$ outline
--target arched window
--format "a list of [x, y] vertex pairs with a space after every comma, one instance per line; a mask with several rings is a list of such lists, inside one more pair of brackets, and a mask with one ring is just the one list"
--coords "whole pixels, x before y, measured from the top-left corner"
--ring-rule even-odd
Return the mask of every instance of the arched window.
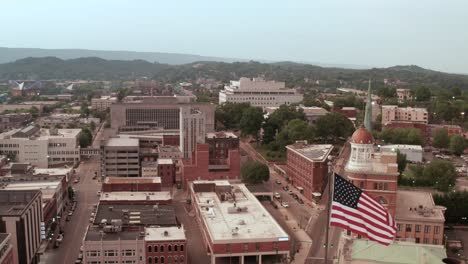
[[176, 254], [174, 257], [174, 262], [177, 263], [178, 261], [178, 257]]
[[184, 244], [180, 245], [180, 251], [184, 251], [184, 245], [182, 245]]
[[182, 255], [181, 254], [179, 260], [180, 258], [180, 263], [183, 263], [184, 261], [184, 256]]
[[151, 264], [152, 264], [152, 257], [148, 257], [148, 263]]
[[160, 252], [164, 252], [164, 245], [161, 245], [160, 248]]
[[178, 251], [178, 245], [174, 245], [174, 251]]
[[161, 257], [160, 258], [160, 263], [165, 263], [165, 260], [163, 256]]
[[148, 252], [152, 252], [152, 246], [150, 246], [152, 245], [148, 246]]
[[154, 252], [158, 252], [158, 246], [156, 244], [154, 247]]
[[168, 246], [168, 252], [171, 252], [172, 250], [172, 245], [168, 245], [167, 248]]
[[167, 263], [172, 263], [172, 257], [170, 256], [168, 256]]
[[159, 258], [158, 257], [154, 257], [154, 263], [157, 264], [159, 262]]

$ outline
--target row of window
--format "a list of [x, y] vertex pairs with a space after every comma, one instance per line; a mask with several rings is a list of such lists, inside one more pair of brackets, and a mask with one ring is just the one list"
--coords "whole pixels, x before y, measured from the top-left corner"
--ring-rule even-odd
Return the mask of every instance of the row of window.
[[[167, 245], [167, 251], [170, 252], [174, 251], [175, 252], [180, 251], [184, 251], [184, 246], [183, 244], [179, 245], [175, 244], [176, 245], [169, 245], [171, 244]], [[164, 252], [165, 250], [165, 246], [163, 245], [159, 245], [161, 246], [156, 245], [152, 246], [153, 245], [149, 245], [148, 248], [148, 252]]]
[[19, 146], [19, 144], [0, 144], [0, 148], [18, 148]]
[[75, 151], [49, 151], [48, 154], [51, 155], [78, 155], [80, 154], [78, 150], [73, 150]]
[[[431, 232], [431, 226], [429, 225], [424, 225], [424, 233], [428, 234], [429, 233]], [[408, 232], [412, 232], [412, 229], [413, 225], [411, 224], [406, 224], [405, 227], [405, 231]], [[417, 225], [419, 224], [415, 225], [415, 232], [420, 234], [422, 225]], [[438, 226], [434, 226], [433, 231], [434, 234], [439, 234], [440, 232], [440, 227]], [[402, 224], [397, 224], [397, 227], [398, 231], [402, 231]]]
[[117, 261], [103, 261], [105, 262], [97, 261], [88, 261], [87, 264], [120, 264], [118, 263], [125, 264], [136, 264], [136, 261], [134, 260], [122, 260], [121, 262]]
[[[176, 256], [169, 256], [165, 258], [164, 256], [158, 257], [148, 257], [148, 259], [147, 263], [151, 264], [168, 263], [183, 263], [185, 258], [184, 257], [183, 255], [179, 256], [175, 255]], [[167, 258], [167, 262], [165, 262], [166, 260]]]
[[[89, 257], [100, 257], [101, 255], [101, 251], [97, 250], [90, 250], [86, 252], [86, 255]], [[136, 251], [132, 249], [128, 249], [126, 250], [122, 250], [121, 252], [121, 256], [134, 256], [136, 255]], [[118, 253], [118, 250], [105, 250], [104, 252], [104, 256], [109, 257], [116, 256], [120, 255]]]

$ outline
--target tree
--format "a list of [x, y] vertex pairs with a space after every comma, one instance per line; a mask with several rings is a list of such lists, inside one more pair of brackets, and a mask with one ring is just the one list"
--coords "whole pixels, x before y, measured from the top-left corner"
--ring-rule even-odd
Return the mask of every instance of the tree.
[[448, 130], [444, 128], [443, 129], [439, 129], [435, 131], [433, 142], [433, 146], [437, 148], [447, 148], [449, 147], [450, 139], [448, 135]]
[[345, 139], [349, 137], [353, 133], [355, 129], [353, 124], [347, 117], [340, 113], [335, 112], [331, 112], [317, 119], [315, 127], [316, 135], [322, 138], [326, 141], [330, 137], [335, 141], [340, 137]]
[[414, 93], [415, 100], [420, 101], [429, 101], [431, 97], [431, 92], [429, 88], [422, 86], [417, 86], [419, 87], [415, 88]]
[[454, 186], [457, 175], [454, 165], [450, 162], [445, 160], [435, 159], [428, 164], [424, 169], [423, 174], [423, 178], [428, 181], [434, 182], [437, 190], [444, 191], [448, 191], [450, 188], [450, 186]]
[[298, 119], [293, 119], [284, 127], [278, 135], [275, 142], [278, 146], [279, 149], [284, 149], [286, 145], [292, 144], [296, 141], [301, 140], [306, 140], [311, 143], [314, 139], [314, 131], [312, 127], [305, 121]]
[[397, 158], [398, 170], [400, 174], [405, 170], [407, 163], [407, 161], [406, 154], [399, 153], [401, 152], [397, 150]]
[[380, 133], [377, 134], [379, 139], [380, 139], [387, 143], [398, 144], [423, 145], [424, 139], [421, 134], [420, 130], [413, 128], [391, 128], [389, 129], [385, 129]]
[[242, 166], [241, 171], [241, 176], [243, 181], [247, 183], [254, 184], [263, 183], [261, 182], [267, 181], [269, 180], [270, 174], [268, 166], [264, 164], [257, 161], [248, 161]]
[[81, 132], [79, 138], [79, 143], [81, 148], [85, 148], [91, 145], [93, 136], [92, 137], [92, 132], [88, 129], [90, 128], [83, 128]]
[[294, 119], [305, 120], [305, 115], [302, 110], [303, 109], [298, 109], [294, 106], [281, 105], [280, 107], [269, 116], [263, 125], [263, 144], [267, 144], [275, 140], [276, 136], [288, 122]]
[[258, 141], [258, 134], [264, 120], [262, 109], [257, 107], [248, 107], [243, 113], [240, 122], [239, 126], [243, 135], [251, 135], [255, 137]]
[[82, 117], [88, 117], [90, 113], [89, 106], [88, 108], [88, 103], [85, 101], [83, 101], [80, 108], [80, 112]]
[[90, 129], [91, 131], [95, 131], [96, 127], [96, 125], [94, 121], [91, 121], [90, 124]]
[[238, 129], [239, 127], [240, 121], [242, 117], [245, 110], [251, 107], [249, 103], [235, 103], [227, 102], [217, 107], [215, 113], [215, 119], [220, 123], [227, 129]]
[[37, 118], [39, 115], [39, 111], [37, 107], [33, 106], [29, 109], [29, 112], [33, 118]]
[[450, 192], [443, 194], [434, 194], [434, 202], [438, 205], [444, 206], [448, 209], [445, 211], [445, 215], [447, 223], [468, 225], [468, 220], [466, 216], [468, 215], [468, 191], [456, 192]]
[[459, 155], [463, 154], [465, 147], [465, 140], [462, 136], [458, 135], [453, 135], [455, 136], [450, 137], [450, 141], [449, 148], [452, 153], [459, 156]]

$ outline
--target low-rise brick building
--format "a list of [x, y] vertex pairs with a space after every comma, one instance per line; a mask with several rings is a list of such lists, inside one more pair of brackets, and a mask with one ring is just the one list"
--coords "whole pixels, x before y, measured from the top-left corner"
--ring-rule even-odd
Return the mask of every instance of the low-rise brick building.
[[145, 238], [146, 262], [147, 264], [170, 263], [186, 263], [187, 257], [187, 241], [185, 236], [185, 232], [182, 226], [180, 227], [170, 227], [148, 228], [145, 229]]
[[105, 192], [156, 192], [161, 191], [161, 179], [158, 177], [141, 177], [133, 178], [111, 177], [106, 177], [102, 185], [102, 191]]

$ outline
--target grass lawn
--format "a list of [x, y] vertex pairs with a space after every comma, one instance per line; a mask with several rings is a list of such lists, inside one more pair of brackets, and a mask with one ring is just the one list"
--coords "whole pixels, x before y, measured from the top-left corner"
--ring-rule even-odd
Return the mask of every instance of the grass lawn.
[[257, 146], [254, 142], [252, 145], [258, 153], [259, 153], [267, 160], [271, 162], [286, 162], [286, 153], [281, 151], [273, 151], [269, 150], [267, 146], [263, 145], [261, 145]]

